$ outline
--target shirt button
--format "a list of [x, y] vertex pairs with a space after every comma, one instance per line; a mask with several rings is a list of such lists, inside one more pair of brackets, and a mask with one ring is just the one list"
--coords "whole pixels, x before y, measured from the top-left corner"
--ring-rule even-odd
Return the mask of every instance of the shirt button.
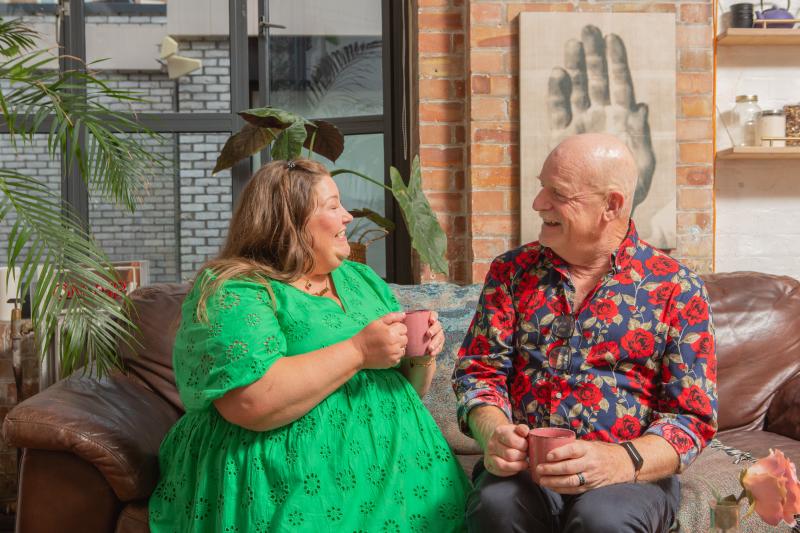
[[557, 399], [561, 399], [562, 395], [562, 393], [561, 392], [557, 392], [555, 395], [555, 396]]

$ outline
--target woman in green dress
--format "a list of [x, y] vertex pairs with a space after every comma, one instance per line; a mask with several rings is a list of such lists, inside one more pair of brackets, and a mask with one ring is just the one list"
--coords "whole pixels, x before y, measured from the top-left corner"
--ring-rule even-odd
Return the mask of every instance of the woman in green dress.
[[434, 313], [430, 322], [428, 355], [420, 358], [403, 358], [407, 338], [401, 309], [386, 284], [369, 267], [344, 260], [350, 254], [344, 228], [353, 219], [341, 204], [337, 187], [324, 166], [310, 160], [269, 162], [248, 182], [233, 216], [227, 240], [220, 256], [203, 267], [184, 303], [173, 355], [176, 381], [186, 412], [166, 436], [160, 448], [161, 479], [149, 503], [151, 530], [155, 533], [313, 531], [350, 532], [461, 531], [468, 481], [420, 398], [428, 390], [445, 336]]

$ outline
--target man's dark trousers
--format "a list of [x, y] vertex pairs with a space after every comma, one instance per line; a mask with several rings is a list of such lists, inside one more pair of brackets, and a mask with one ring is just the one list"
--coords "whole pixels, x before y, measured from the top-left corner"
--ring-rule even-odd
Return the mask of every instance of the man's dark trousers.
[[676, 517], [680, 499], [680, 485], [676, 475], [652, 483], [625, 483], [594, 489], [579, 495], [562, 495], [534, 484], [527, 470], [510, 477], [497, 477], [486, 471], [480, 460], [473, 474], [475, 487], [468, 498], [466, 516], [468, 531], [476, 533], [496, 532], [531, 533], [667, 533]]

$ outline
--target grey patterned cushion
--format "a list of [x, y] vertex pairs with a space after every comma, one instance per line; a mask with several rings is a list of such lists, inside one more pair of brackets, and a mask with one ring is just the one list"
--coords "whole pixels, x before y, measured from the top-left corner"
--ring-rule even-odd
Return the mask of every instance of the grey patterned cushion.
[[437, 368], [430, 390], [423, 400], [434, 418], [451, 447], [456, 454], [482, 453], [476, 442], [462, 434], [458, 427], [456, 415], [456, 398], [451, 386], [451, 377], [457, 354], [474, 314], [482, 286], [478, 284], [463, 286], [445, 283], [432, 283], [421, 285], [390, 285], [399, 302], [406, 310], [419, 309], [429, 309], [437, 311], [445, 333], [446, 340], [444, 349], [437, 359]]

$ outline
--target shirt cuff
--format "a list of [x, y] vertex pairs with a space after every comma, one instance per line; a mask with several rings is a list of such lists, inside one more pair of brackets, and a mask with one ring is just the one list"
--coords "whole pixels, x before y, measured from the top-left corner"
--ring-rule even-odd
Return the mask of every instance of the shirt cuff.
[[459, 427], [462, 433], [471, 438], [474, 438], [469, 427], [468, 418], [470, 411], [475, 408], [481, 406], [493, 406], [502, 410], [510, 422], [512, 420], [511, 405], [507, 397], [502, 396], [492, 389], [480, 389], [478, 390], [466, 392], [461, 399], [458, 405], [458, 417]]
[[652, 434], [657, 435], [663, 438], [674, 448], [680, 459], [679, 472], [683, 472], [695, 459], [702, 449], [702, 444], [695, 434], [674, 419], [663, 419], [654, 422], [646, 429], [645, 434]]

